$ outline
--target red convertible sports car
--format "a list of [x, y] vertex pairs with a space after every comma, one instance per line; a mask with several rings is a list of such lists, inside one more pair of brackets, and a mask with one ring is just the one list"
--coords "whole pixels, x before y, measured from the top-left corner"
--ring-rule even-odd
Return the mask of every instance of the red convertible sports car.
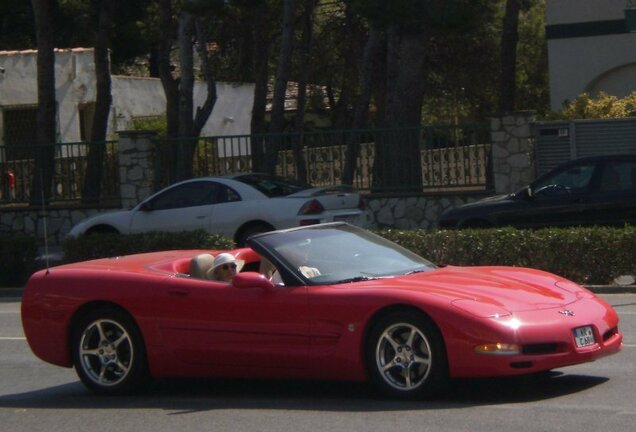
[[110, 258], [54, 267], [34, 274], [25, 288], [22, 305], [23, 327], [31, 348], [38, 357], [56, 365], [75, 368], [82, 382], [96, 392], [109, 394], [134, 390], [149, 377], [256, 377], [372, 381], [381, 390], [395, 397], [427, 397], [443, 389], [449, 378], [527, 374], [587, 362], [619, 351], [623, 345], [616, 312], [604, 301], [573, 282], [539, 270], [507, 267], [439, 267], [399, 246], [365, 230], [342, 222], [265, 233], [249, 238], [247, 247], [228, 251], [244, 266], [229, 284], [193, 276], [189, 269], [194, 256], [204, 253], [215, 255], [221, 251], [169, 251]]

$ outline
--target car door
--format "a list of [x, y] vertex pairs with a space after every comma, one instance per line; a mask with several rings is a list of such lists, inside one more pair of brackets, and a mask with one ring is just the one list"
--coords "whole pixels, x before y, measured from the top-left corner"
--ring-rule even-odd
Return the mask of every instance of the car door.
[[585, 213], [590, 191], [597, 175], [597, 163], [590, 161], [568, 165], [539, 179], [531, 185], [531, 195], [523, 199], [525, 204], [518, 207], [516, 214], [508, 214], [508, 224], [523, 227], [566, 226], [583, 225], [587, 223]]
[[176, 185], [151, 198], [138, 207], [134, 212], [131, 222], [131, 232], [145, 232], [157, 230], [162, 231], [178, 231], [202, 229], [209, 231], [213, 210], [213, 204], [216, 202], [220, 186], [218, 183], [210, 181], [194, 181]]
[[621, 159], [607, 159], [602, 165], [602, 171], [597, 185], [592, 191], [589, 198], [589, 204], [586, 210], [585, 215], [589, 224], [610, 225], [622, 226], [626, 223], [636, 223], [636, 160]]
[[287, 369], [305, 369], [309, 342], [306, 287], [277, 287], [275, 291], [265, 291], [262, 287], [238, 288], [226, 283], [188, 278], [174, 278], [166, 282], [162, 295], [165, 299], [162, 309], [158, 314], [158, 324], [165, 341], [175, 356], [183, 362], [213, 369], [228, 367], [252, 367], [266, 370]]
[[214, 209], [211, 216], [209, 232], [222, 234], [228, 237], [233, 238], [240, 225], [246, 220], [254, 218], [258, 215], [259, 211], [258, 207], [254, 208], [249, 208], [238, 192], [232, 188], [223, 184], [219, 184], [216, 201], [214, 205]]

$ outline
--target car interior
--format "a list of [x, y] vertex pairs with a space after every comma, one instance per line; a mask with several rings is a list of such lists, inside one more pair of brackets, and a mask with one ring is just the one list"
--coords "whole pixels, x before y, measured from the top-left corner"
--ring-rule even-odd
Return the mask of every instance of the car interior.
[[[208, 272], [212, 267], [214, 263], [214, 255], [207, 253], [200, 253], [190, 258], [184, 258], [180, 259], [156, 266], [157, 270], [172, 272], [176, 273], [182, 277], [188, 277], [209, 280], [207, 276]], [[258, 272], [265, 275], [269, 278], [275, 270], [274, 265], [249, 248], [243, 248], [234, 253], [236, 259], [240, 259], [246, 261], [240, 272]]]

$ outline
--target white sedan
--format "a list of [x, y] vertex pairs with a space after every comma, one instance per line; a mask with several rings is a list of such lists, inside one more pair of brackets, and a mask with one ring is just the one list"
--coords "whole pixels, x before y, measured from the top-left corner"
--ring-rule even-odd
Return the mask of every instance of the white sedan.
[[326, 187], [317, 188], [291, 180], [264, 174], [243, 173], [216, 177], [202, 177], [176, 183], [151, 196], [130, 210], [105, 213], [84, 220], [71, 229], [69, 236], [74, 237], [84, 234], [103, 232], [126, 234], [153, 231], [179, 231], [203, 229], [210, 233], [223, 234], [233, 239], [239, 245], [243, 245], [248, 237], [254, 234], [274, 230], [334, 221], [344, 221], [366, 228], [370, 223], [370, 213], [365, 210], [362, 198], [356, 190], [348, 186]]

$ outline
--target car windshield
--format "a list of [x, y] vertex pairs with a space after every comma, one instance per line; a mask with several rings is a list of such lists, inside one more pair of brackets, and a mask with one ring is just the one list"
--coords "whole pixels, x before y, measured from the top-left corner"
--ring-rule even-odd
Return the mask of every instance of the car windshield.
[[253, 239], [265, 247], [291, 270], [312, 284], [334, 284], [379, 278], [384, 278], [432, 270], [437, 266], [406, 249], [377, 235], [360, 228], [346, 224], [326, 224], [300, 229], [263, 235]]
[[566, 168], [538, 180], [533, 184], [532, 189], [535, 191], [539, 190], [544, 187], [552, 185], [557, 185], [562, 186], [568, 189], [579, 190], [587, 187], [593, 175], [595, 167], [595, 163], [587, 163]]
[[302, 183], [294, 180], [265, 174], [247, 174], [236, 177], [235, 180], [242, 182], [253, 187], [270, 198], [290, 195], [312, 187], [311, 185]]

